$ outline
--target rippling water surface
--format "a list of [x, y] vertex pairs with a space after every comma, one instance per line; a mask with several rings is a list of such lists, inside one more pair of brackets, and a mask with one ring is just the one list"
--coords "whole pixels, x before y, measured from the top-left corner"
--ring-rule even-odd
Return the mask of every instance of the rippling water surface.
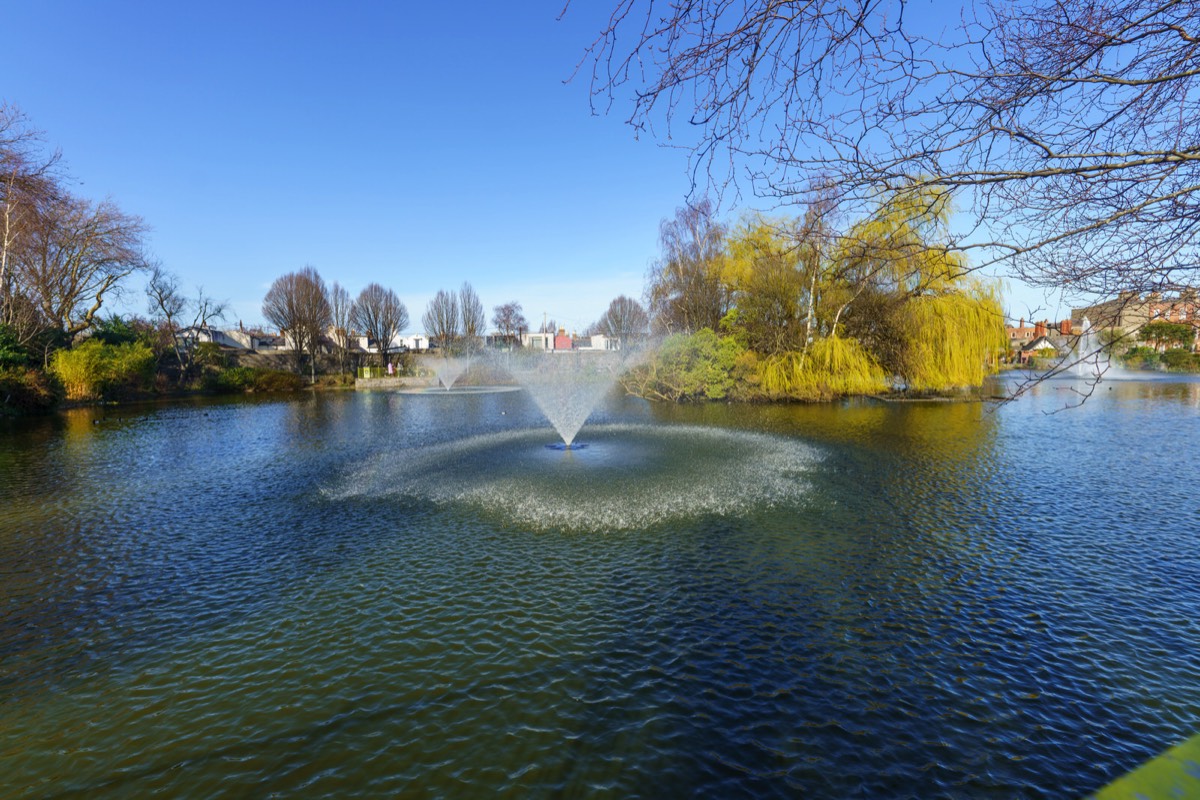
[[329, 394], [286, 400], [75, 411], [50, 419], [0, 423], [0, 797], [256, 796], [887, 797], [1080, 797], [1200, 728], [1200, 514], [1195, 446], [1200, 439], [1200, 383], [1161, 381], [1106, 386], [1082, 407], [1056, 414], [1072, 397], [1067, 383], [1049, 383], [1012, 405], [857, 403], [808, 407], [653, 406], [612, 397], [577, 436], [587, 450], [546, 450], [554, 435], [524, 393], [455, 395]]

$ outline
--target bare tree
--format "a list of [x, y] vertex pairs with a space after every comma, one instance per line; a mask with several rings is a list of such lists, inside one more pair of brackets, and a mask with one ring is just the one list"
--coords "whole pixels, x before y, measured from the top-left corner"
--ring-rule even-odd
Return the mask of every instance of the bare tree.
[[486, 333], [486, 319], [483, 305], [473, 287], [465, 281], [459, 291], [459, 310], [461, 318], [461, 326], [464, 343], [467, 349], [471, 351], [477, 350], [483, 337]]
[[154, 265], [146, 290], [151, 318], [167, 330], [180, 368], [179, 380], [181, 384], [187, 379], [194, 365], [194, 338], [196, 333], [209, 327], [212, 321], [223, 318], [227, 307], [227, 302], [218, 302], [205, 294], [202, 287], [198, 287], [195, 298], [188, 298], [181, 291], [178, 278], [158, 265]]
[[331, 315], [332, 333], [331, 337], [338, 358], [339, 372], [345, 374], [350, 337], [352, 302], [348, 291], [335, 280], [329, 288], [329, 303]]
[[351, 321], [354, 326], [362, 329], [369, 339], [374, 339], [378, 345], [381, 367], [386, 367], [388, 354], [392, 341], [396, 335], [408, 327], [409, 317], [407, 309], [392, 289], [386, 289], [377, 283], [371, 283], [361, 291], [353, 305], [350, 314]]
[[528, 329], [529, 325], [523, 314], [521, 303], [512, 301], [493, 308], [494, 314], [492, 321], [496, 328], [503, 336], [508, 343], [519, 343], [521, 334]]
[[456, 348], [460, 334], [458, 303], [455, 294], [440, 289], [429, 303], [422, 319], [424, 328], [431, 342], [436, 341], [444, 353]]
[[619, 340], [624, 347], [643, 339], [649, 332], [649, 316], [639, 302], [622, 294], [614, 299], [606, 311], [592, 327], [596, 333]]
[[316, 362], [322, 338], [333, 320], [324, 281], [314, 267], [306, 266], [300, 271], [284, 275], [274, 281], [263, 301], [263, 315], [269, 322], [290, 338], [296, 354], [296, 364], [299, 371], [303, 354], [307, 353], [309, 358], [311, 382], [315, 383]]
[[962, 213], [946, 249], [971, 254], [973, 268], [997, 266], [1037, 287], [1115, 297], [1121, 292], [1177, 291], [1200, 283], [1200, 14], [1195, 0], [987, 0], [964, 8], [960, 23], [936, 40], [920, 35], [910, 23], [905, 0], [819, 0], [803, 3], [780, 0], [665, 2], [661, 0], [617, 0], [609, 22], [589, 50], [593, 96], [600, 105], [631, 101], [630, 123], [640, 130], [660, 132], [691, 151], [694, 174], [724, 187], [744, 185], [789, 204], [811, 197], [813, 177], [825, 177], [842, 212], [858, 219], [896, 189], [918, 188], [926, 197], [952, 201]]
[[706, 327], [716, 330], [721, 319], [729, 309], [731, 300], [721, 279], [720, 270], [724, 255], [725, 227], [715, 219], [712, 203], [706, 199], [695, 204], [678, 208], [674, 219], [664, 219], [660, 226], [661, 258], [651, 267], [647, 291], [651, 314], [656, 328], [665, 333], [694, 332]]
[[42, 327], [36, 308], [14, 283], [11, 265], [14, 250], [22, 227], [47, 201], [58, 194], [58, 186], [52, 171], [58, 160], [58, 153], [43, 157], [37, 153], [42, 134], [30, 127], [24, 115], [12, 105], [0, 104], [0, 323], [12, 327], [19, 340], [28, 341]]
[[123, 280], [133, 273], [150, 269], [142, 248], [147, 226], [140, 218], [122, 213], [111, 200], [95, 204], [65, 194], [46, 202], [25, 224], [12, 252], [13, 279], [26, 296], [37, 306], [44, 317], [68, 336], [73, 336], [93, 326], [105, 301], [120, 291]]

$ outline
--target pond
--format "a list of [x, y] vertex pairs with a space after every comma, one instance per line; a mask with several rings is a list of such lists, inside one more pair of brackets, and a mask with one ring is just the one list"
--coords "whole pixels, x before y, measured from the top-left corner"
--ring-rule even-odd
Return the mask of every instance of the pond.
[[548, 450], [556, 436], [525, 392], [426, 395], [374, 392], [72, 411], [47, 419], [0, 422], [0, 795], [8, 797], [239, 796], [900, 797], [1081, 797], [1200, 728], [1200, 507], [1195, 443], [1200, 442], [1200, 381], [1107, 382], [1078, 409], [1072, 383], [1052, 380], [1012, 404], [853, 402], [814, 406], [670, 406], [610, 395], [575, 439], [586, 449]]

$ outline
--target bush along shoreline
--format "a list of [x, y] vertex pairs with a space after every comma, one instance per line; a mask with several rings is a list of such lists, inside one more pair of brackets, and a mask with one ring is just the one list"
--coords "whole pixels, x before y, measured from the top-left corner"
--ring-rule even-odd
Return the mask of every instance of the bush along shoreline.
[[40, 365], [27, 347], [19, 346], [11, 332], [0, 325], [0, 415], [13, 416], [48, 413], [62, 408], [210, 394], [269, 393], [295, 392], [308, 388], [334, 388], [353, 384], [352, 375], [323, 375], [315, 386], [293, 371], [266, 366], [242, 365], [213, 348], [200, 348], [199, 358], [186, 378], [170, 351], [157, 352], [153, 342], [135, 332], [112, 336], [113, 328], [129, 327], [121, 320], [108, 320], [95, 335], [72, 347], [55, 350]]

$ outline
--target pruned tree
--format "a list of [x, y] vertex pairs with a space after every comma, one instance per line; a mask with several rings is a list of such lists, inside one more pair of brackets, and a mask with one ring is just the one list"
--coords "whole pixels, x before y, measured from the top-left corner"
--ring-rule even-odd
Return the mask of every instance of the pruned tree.
[[179, 278], [155, 264], [145, 290], [148, 299], [151, 318], [167, 331], [180, 369], [179, 381], [182, 385], [194, 368], [195, 334], [209, 327], [213, 320], [223, 319], [227, 306], [227, 302], [219, 302], [206, 295], [202, 287], [198, 287], [196, 297], [186, 297], [180, 287]]
[[458, 302], [461, 319], [461, 328], [464, 345], [468, 351], [474, 351], [478, 349], [486, 332], [486, 319], [483, 305], [474, 289], [468, 282], [464, 282], [460, 289]]
[[350, 338], [352, 301], [347, 290], [336, 281], [329, 287], [329, 302], [331, 317], [331, 337], [338, 360], [339, 373], [345, 373], [349, 350]]
[[353, 325], [363, 331], [370, 339], [374, 339], [378, 347], [381, 367], [386, 367], [388, 354], [394, 337], [409, 326], [409, 316], [407, 310], [393, 290], [384, 288], [379, 283], [371, 283], [360, 292], [351, 309], [350, 318]]
[[921, 34], [904, 0], [818, 0], [802, 3], [780, 0], [666, 2], [662, 0], [617, 0], [611, 18], [588, 51], [593, 96], [599, 105], [629, 101], [631, 125], [670, 137], [671, 146], [690, 148], [696, 189], [742, 187], [789, 204], [812, 197], [814, 176], [833, 188], [833, 200], [848, 218], [862, 218], [896, 190], [918, 189], [961, 210], [946, 249], [971, 255], [970, 268], [995, 267], [1044, 289], [1116, 298], [1120, 292], [1177, 291], [1200, 284], [1200, 9], [1194, 0], [1023, 0], [965, 5], [960, 22], [936, 39]]
[[430, 301], [422, 318], [424, 329], [431, 342], [437, 342], [445, 353], [454, 350], [457, 346], [460, 335], [460, 321], [457, 297], [452, 293], [440, 289]]
[[677, 208], [674, 219], [663, 219], [660, 226], [661, 258], [652, 265], [648, 279], [647, 295], [653, 324], [662, 333], [693, 333], [703, 328], [717, 329], [721, 319], [730, 308], [730, 296], [721, 278], [724, 255], [725, 227], [715, 218], [713, 204], [707, 198], [695, 204]]
[[638, 301], [621, 294], [611, 302], [607, 310], [591, 328], [594, 332], [619, 341], [622, 347], [626, 347], [643, 339], [648, 335], [650, 322], [649, 316]]
[[302, 270], [276, 278], [263, 301], [263, 314], [267, 321], [276, 327], [290, 339], [296, 355], [296, 367], [299, 372], [304, 354], [309, 355], [310, 379], [315, 384], [316, 363], [322, 338], [333, 320], [324, 281], [314, 267], [306, 265]]
[[521, 334], [528, 330], [529, 324], [523, 314], [521, 303], [513, 301], [495, 307], [492, 322], [497, 330], [504, 338], [506, 342], [519, 344]]

